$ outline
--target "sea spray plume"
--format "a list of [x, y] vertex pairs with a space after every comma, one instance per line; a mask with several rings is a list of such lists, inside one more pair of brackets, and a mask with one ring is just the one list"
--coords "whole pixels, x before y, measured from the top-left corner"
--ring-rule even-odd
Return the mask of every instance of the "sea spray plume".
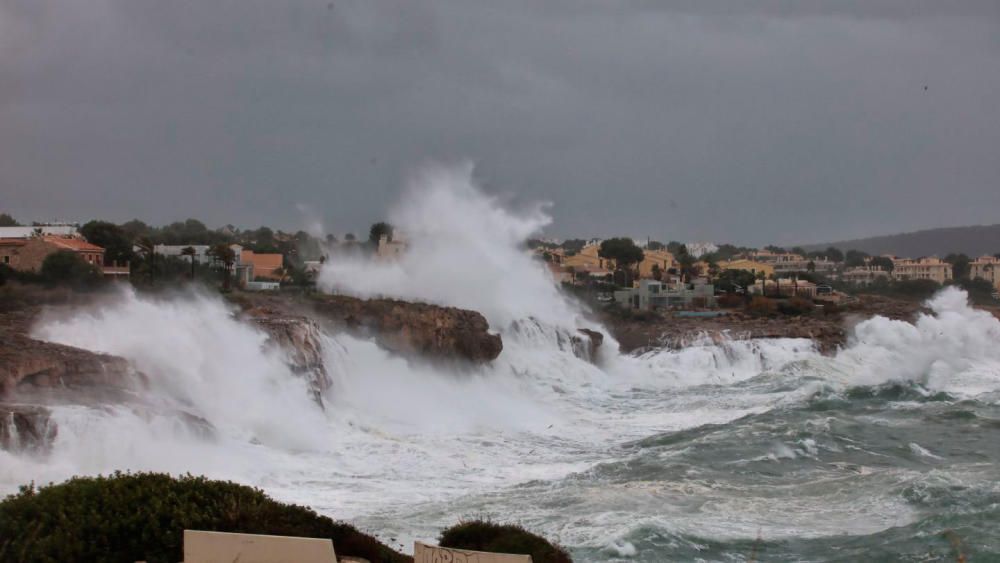
[[547, 271], [524, 250], [522, 242], [552, 222], [541, 203], [517, 213], [502, 206], [496, 197], [484, 193], [474, 182], [472, 164], [454, 167], [428, 166], [413, 177], [399, 202], [390, 212], [389, 220], [408, 241], [408, 251], [397, 261], [383, 262], [361, 258], [335, 257], [325, 265], [319, 279], [320, 286], [325, 290], [367, 297], [381, 296], [424, 301], [477, 310], [484, 314], [495, 329], [503, 329], [515, 320], [532, 317], [552, 326], [576, 327], [578, 314], [574, 306], [556, 287]]
[[36, 328], [35, 335], [41, 339], [125, 357], [148, 376], [154, 395], [204, 418], [227, 433], [275, 447], [298, 449], [320, 447], [325, 441], [322, 432], [323, 414], [310, 399], [306, 383], [292, 373], [279, 352], [265, 347], [266, 334], [238, 321], [222, 301], [192, 291], [182, 298], [158, 299], [138, 296], [133, 290], [123, 290], [118, 298], [76, 313], [72, 318], [43, 320]]
[[914, 323], [877, 317], [859, 323], [855, 328], [848, 346], [837, 355], [834, 362], [839, 371], [851, 374], [849, 383], [855, 385], [875, 385], [891, 381], [916, 381], [932, 389], [967, 395], [974, 395], [1000, 389], [1000, 320], [985, 311], [976, 310], [969, 306], [967, 292], [954, 287], [948, 287], [941, 290], [925, 303], [933, 314], [920, 314]]

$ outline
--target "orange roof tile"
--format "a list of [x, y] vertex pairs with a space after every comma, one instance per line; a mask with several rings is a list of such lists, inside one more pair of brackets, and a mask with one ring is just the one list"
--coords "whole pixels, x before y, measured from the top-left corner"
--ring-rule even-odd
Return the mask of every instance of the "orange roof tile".
[[90, 243], [82, 239], [53, 236], [43, 236], [42, 239], [47, 242], [68, 250], [72, 250], [78, 252], [104, 252], [104, 248]]
[[244, 250], [241, 255], [241, 261], [252, 263], [255, 269], [266, 270], [272, 270], [283, 266], [283, 255], [278, 253], [270, 254], [259, 254], [249, 250]]

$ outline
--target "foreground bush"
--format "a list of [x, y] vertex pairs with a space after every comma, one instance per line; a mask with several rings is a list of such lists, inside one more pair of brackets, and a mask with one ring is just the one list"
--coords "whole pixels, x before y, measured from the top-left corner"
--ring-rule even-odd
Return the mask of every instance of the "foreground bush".
[[531, 555], [533, 563], [573, 563], [566, 551], [542, 537], [531, 533], [517, 525], [504, 525], [483, 521], [471, 521], [460, 523], [442, 532], [439, 541], [439, 546], [487, 552]]
[[153, 563], [182, 561], [183, 529], [190, 529], [310, 537], [332, 538], [337, 554], [362, 557], [373, 562], [401, 562], [410, 560], [350, 526], [317, 514], [308, 508], [280, 503], [264, 495], [260, 490], [234, 483], [189, 476], [177, 478], [155, 473], [125, 474], [117, 473], [110, 477], [75, 478], [61, 484], [38, 488], [26, 487], [0, 502], [0, 561], [49, 562], [87, 561], [92, 562], [129, 562], [143, 560]]

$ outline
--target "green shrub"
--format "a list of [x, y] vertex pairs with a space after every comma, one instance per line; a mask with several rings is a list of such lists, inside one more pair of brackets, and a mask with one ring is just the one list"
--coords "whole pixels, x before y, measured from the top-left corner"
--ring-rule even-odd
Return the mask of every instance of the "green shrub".
[[444, 531], [439, 538], [439, 545], [443, 547], [498, 553], [523, 554], [531, 555], [533, 563], [572, 563], [571, 558], [565, 550], [542, 537], [531, 533], [517, 525], [505, 525], [486, 521], [474, 520], [460, 523]]
[[71, 251], [58, 251], [46, 256], [42, 264], [41, 273], [44, 280], [51, 283], [60, 284], [67, 284], [77, 287], [92, 287], [98, 285], [102, 280], [101, 272], [94, 266], [86, 261], [77, 254]]
[[150, 473], [128, 474], [117, 473], [108, 477], [74, 478], [64, 483], [37, 488], [28, 486], [0, 502], [0, 561], [49, 562], [85, 561], [92, 562], [129, 562], [143, 560], [153, 563], [182, 561], [183, 530], [188, 529], [311, 537], [332, 538], [337, 554], [361, 557], [373, 562], [402, 562], [411, 560], [344, 523], [335, 522], [304, 507], [276, 502], [257, 489], [233, 483], [190, 476], [175, 478], [164, 474]]
[[814, 305], [812, 301], [796, 296], [778, 302], [778, 310], [785, 315], [795, 316], [809, 313], [813, 311]]

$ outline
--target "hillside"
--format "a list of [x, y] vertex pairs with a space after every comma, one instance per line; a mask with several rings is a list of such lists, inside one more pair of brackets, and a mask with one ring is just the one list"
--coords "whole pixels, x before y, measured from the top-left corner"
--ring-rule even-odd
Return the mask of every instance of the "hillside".
[[870, 254], [892, 254], [900, 256], [914, 257], [936, 255], [942, 257], [952, 252], [964, 253], [972, 257], [988, 254], [1000, 253], [1000, 224], [931, 229], [899, 234], [849, 240], [830, 243], [807, 245], [803, 247], [809, 250], [821, 249], [833, 246], [845, 251], [851, 249], [861, 250]]

